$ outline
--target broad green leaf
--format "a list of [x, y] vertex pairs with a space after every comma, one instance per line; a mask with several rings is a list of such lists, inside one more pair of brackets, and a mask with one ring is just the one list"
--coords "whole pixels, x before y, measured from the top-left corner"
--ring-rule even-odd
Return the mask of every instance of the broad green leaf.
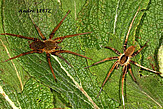
[[21, 107], [22, 109], [27, 107], [30, 108], [52, 108], [54, 107], [53, 102], [53, 96], [49, 88], [45, 86], [33, 79], [30, 79], [26, 84], [24, 89], [23, 92], [24, 93], [19, 94], [19, 99], [18, 99], [21, 105]]
[[59, 108], [66, 108], [67, 109], [72, 108], [72, 107], [69, 101], [63, 96], [59, 93], [55, 92], [57, 91], [51, 90], [53, 92], [54, 98], [54, 102], [53, 100], [54, 104], [54, 107]]
[[14, 89], [10, 86], [6, 84], [1, 80], [0, 81], [0, 107], [1, 109], [10, 108], [17, 108], [21, 106], [17, 104], [19, 104], [19, 101], [17, 101], [18, 96]]
[[[15, 63], [15, 60], [11, 61], [13, 62], [7, 63], [3, 63], [1, 62], [0, 65], [0, 78], [6, 83], [12, 86], [19, 92], [21, 92], [23, 89], [24, 85], [28, 78], [28, 74], [27, 73], [23, 71], [23, 69], [20, 65], [19, 63]], [[0, 61], [2, 61], [3, 61], [9, 58], [10, 54], [12, 51], [12, 50], [8, 48], [8, 42], [7, 42], [5, 37], [1, 37], [0, 35], [0, 54], [1, 56]], [[0, 33], [4, 33], [3, 30], [4, 27], [1, 25], [3, 25], [2, 18], [4, 17], [0, 16]], [[1, 7], [0, 12], [2, 12], [2, 8]], [[0, 2], [0, 5], [2, 5], [1, 3], [3, 2]]]
[[[106, 1], [87, 1], [87, 3], [83, 9], [80, 14], [79, 26], [81, 26], [80, 31], [93, 31], [93, 36], [87, 38], [82, 36], [81, 43], [84, 51], [86, 48], [86, 56], [92, 57], [94, 61], [88, 61], [88, 65], [101, 60], [108, 57], [118, 56], [110, 50], [102, 49], [102, 46], [110, 46], [122, 52], [122, 48], [125, 37], [128, 31], [129, 26], [139, 6], [140, 10], [135, 20], [131, 31], [129, 36], [128, 47], [132, 45], [137, 45], [138, 48], [135, 36], [139, 36], [144, 30], [148, 34], [148, 30], [139, 29], [143, 24], [142, 20], [144, 20], [144, 12], [148, 11], [149, 7], [156, 4], [156, 10], [160, 10], [156, 12], [161, 12], [161, 9], [162, 4], [158, 1], [155, 3], [143, 0], [131, 1], [120, 1], [114, 2], [110, 0]], [[132, 64], [132, 70], [140, 85], [135, 84], [131, 77], [132, 76], [127, 75], [126, 80], [125, 86], [126, 100], [126, 108], [161, 108], [162, 100], [163, 96], [161, 92], [162, 88], [161, 78], [156, 75], [147, 75], [140, 78], [138, 70], [140, 69]], [[120, 102], [122, 105], [121, 94], [121, 82], [122, 70], [121, 68], [118, 70], [114, 70], [114, 71], [108, 82], [107, 82], [101, 95], [101, 98], [108, 97]], [[115, 61], [108, 61], [110, 62], [103, 63], [90, 68], [90, 70], [93, 74], [97, 76], [97, 81], [100, 87], [111, 67]], [[157, 40], [158, 46], [162, 43], [161, 36], [156, 36], [160, 38], [151, 37], [149, 40], [148, 38], [140, 39], [138, 40], [144, 40], [143, 44], [139, 44], [141, 45], [145, 44], [146, 41], [151, 40], [149, 41], [156, 40], [152, 42], [153, 46]], [[133, 59], [135, 61], [142, 65], [151, 69], [152, 68], [142, 63], [144, 55], [146, 49], [142, 51], [142, 55], [140, 54]], [[158, 16], [157, 13], [153, 13], [148, 16], [154, 16], [155, 14], [159, 17], [156, 19], [161, 19], [160, 15]], [[162, 35], [158, 27], [158, 29], [156, 33]], [[156, 21], [160, 22], [160, 20], [154, 20], [154, 26]], [[153, 55], [157, 56], [157, 51]], [[144, 69], [141, 73], [145, 73]], [[155, 51], [152, 45], [151, 48]], [[87, 50], [86, 47], [91, 47]], [[152, 9], [154, 11], [154, 5]], [[147, 22], [143, 23], [146, 25]], [[157, 85], [155, 88], [155, 83]], [[158, 26], [159, 28], [162, 25]], [[152, 30], [152, 27], [149, 29]], [[150, 53], [152, 52], [147, 52]]]
[[[63, 17], [70, 8], [72, 11], [65, 20], [59, 29], [56, 33], [54, 37], [58, 37], [66, 35], [84, 32], [93, 32], [92, 34], [86, 35], [66, 39], [59, 45], [63, 49], [68, 50], [85, 55], [89, 56], [95, 60], [88, 63], [92, 63], [108, 56], [113, 56], [117, 55], [108, 50], [102, 51], [101, 46], [111, 46], [117, 49], [122, 52], [122, 45], [132, 19], [139, 6], [141, 7], [141, 10], [146, 8], [150, 4], [148, 0], [128, 1], [113, 1], [109, 0], [101, 1], [95, 0], [80, 1], [74, 0], [74, 2], [81, 5], [76, 5], [76, 12], [71, 8], [74, 7], [73, 2], [57, 0], [49, 1], [36, 1], [20, 0], [18, 1], [15, 0], [11, 1], [3, 1], [2, 9], [1, 14], [3, 18], [3, 28], [4, 32], [9, 33], [24, 35], [24, 36], [40, 38], [31, 20], [32, 19], [41, 30], [47, 39], [50, 33]], [[57, 83], [55, 82], [51, 72], [47, 63], [45, 53], [40, 54], [32, 54], [21, 57], [14, 60], [14, 63], [20, 65], [31, 76], [45, 85], [53, 89], [59, 94], [61, 98], [59, 98], [62, 103], [70, 103], [71, 108], [114, 108], [121, 104], [120, 100], [121, 98], [120, 91], [119, 87], [121, 87], [120, 82], [121, 73], [122, 69], [115, 70], [111, 78], [111, 82], [108, 81], [104, 88], [104, 90], [101, 94], [99, 98], [96, 97], [99, 91], [102, 80], [99, 82], [99, 76], [90, 69], [84, 69], [87, 64], [87, 60], [70, 54], [62, 54], [74, 67], [72, 68], [69, 66], [62, 60], [58, 58], [51, 56], [51, 60], [53, 68], [58, 81]], [[126, 105], [132, 107], [159, 107], [156, 103], [149, 99], [141, 90], [145, 92], [155, 92], [157, 90], [161, 90], [159, 81], [149, 82], [151, 77], [152, 80], [158, 80], [157, 75], [155, 79], [151, 76], [140, 78], [138, 73], [139, 67], [132, 66], [133, 73], [141, 84], [142, 85], [138, 86], [134, 83], [129, 75], [127, 75], [126, 82], [126, 90], [127, 100]], [[28, 40], [9, 36], [0, 36], [0, 37], [6, 38], [2, 41], [7, 41], [6, 47], [11, 51], [9, 55], [14, 56], [19, 54], [30, 50]], [[135, 31], [138, 30], [136, 26], [140, 25], [141, 19], [144, 12], [140, 12], [136, 18], [129, 36], [129, 45], [137, 45], [137, 50], [139, 46], [135, 40]], [[107, 66], [103, 72], [98, 72], [102, 74], [100, 77], [106, 78], [105, 77], [110, 68], [113, 63], [109, 62], [104, 66]], [[156, 100], [157, 102], [161, 104], [162, 97], [161, 93], [158, 98], [156, 95], [152, 93], [150, 96]], [[36, 10], [38, 9], [51, 9], [51, 13], [45, 12], [37, 13]], [[134, 60], [140, 63], [143, 55], [139, 54]], [[26, 10], [30, 9], [35, 11], [29, 13], [19, 12], [21, 9]], [[157, 88], [156, 88], [151, 91], [152, 86], [153, 87], [152, 83], [158, 84]], [[149, 83], [147, 89], [144, 88], [146, 82]], [[76, 14], [77, 16], [77, 22], [73, 19]], [[97, 52], [98, 58], [93, 58]], [[11, 63], [7, 61], [6, 66]], [[104, 57], [101, 56], [103, 51]], [[140, 99], [140, 97], [144, 98], [141, 101]], [[100, 48], [100, 52], [96, 50]], [[86, 4], [82, 7], [84, 2]], [[70, 4], [73, 7], [69, 7]], [[10, 57], [4, 57], [7, 59]], [[30, 103], [32, 101], [28, 99]], [[149, 87], [151, 89], [148, 91]], [[102, 66], [106, 63], [103, 63]], [[140, 103], [138, 101], [139, 99]]]
[[[95, 76], [94, 76], [84, 68], [86, 65], [86, 60], [80, 57], [75, 56], [68, 54], [61, 55], [66, 58], [75, 68], [72, 68], [66, 64], [63, 60], [53, 57], [51, 58], [51, 62], [57, 78], [58, 82], [55, 82], [47, 62], [46, 58], [45, 53], [41, 54], [32, 54], [17, 58], [15, 62], [21, 65], [24, 69], [27, 72], [33, 77], [39, 81], [40, 81], [45, 85], [51, 88], [56, 91], [69, 101], [72, 108], [88, 108], [86, 107], [95, 108], [102, 107], [106, 106], [115, 107], [116, 103], [112, 100], [107, 98], [108, 99], [102, 100], [96, 99], [96, 95], [98, 92], [98, 86], [96, 83]], [[4, 27], [4, 32], [9, 33], [24, 35], [24, 36], [40, 38], [31, 20], [32, 19], [41, 30], [44, 35], [48, 38], [48, 36], [56, 25], [62, 19], [66, 12], [62, 12], [62, 10], [58, 8], [58, 2], [54, 1], [53, 2], [43, 1], [39, 2], [33, 1], [26, 1], [21, 0], [17, 1], [7, 1], [3, 2], [3, 11], [2, 11]], [[9, 44], [8, 48], [12, 50], [11, 57], [19, 54], [30, 50], [28, 40], [9, 36], [5, 36]], [[70, 14], [56, 33], [54, 37], [57, 37], [76, 33], [76, 23]], [[80, 45], [80, 41], [78, 37], [88, 37], [89, 35], [81, 36], [72, 38], [66, 39], [64, 41], [60, 46], [64, 49], [79, 53], [84, 55], [84, 51], [81, 51]], [[36, 9], [43, 9], [46, 7], [47, 9], [51, 9], [51, 13], [36, 13]], [[29, 9], [34, 10], [34, 12], [28, 13], [22, 12], [21, 14], [20, 10], [27, 10]], [[107, 103], [104, 106], [102, 103], [100, 103], [104, 101]], [[4, 35], [0, 37], [5, 37]]]
[[22, 93], [20, 94], [17, 93], [15, 89], [10, 86], [6, 84], [2, 81], [1, 80], [0, 89], [0, 101], [1, 103], [0, 108], [11, 108], [18, 109], [23, 108], [21, 109], [30, 108], [35, 108], [39, 109], [46, 108], [53, 108], [53, 96], [49, 88], [45, 86], [33, 79], [30, 79], [26, 84]]
[[[83, 26], [80, 29], [80, 31], [92, 31], [93, 37], [89, 37], [89, 38], [86, 37], [82, 38], [83, 46], [90, 47], [96, 47], [98, 50], [102, 46], [107, 44], [109, 40], [114, 39], [110, 37], [109, 38], [109, 33], [112, 33], [118, 35], [116, 36], [122, 40], [120, 41], [124, 41], [126, 35], [128, 31], [129, 26], [139, 6], [140, 7], [142, 11], [145, 7], [146, 8], [149, 2], [148, 0], [127, 1], [126, 0], [120, 1], [116, 0], [114, 1], [110, 0], [98, 1], [100, 0], [90, 1], [88, 0], [85, 6], [81, 12], [79, 16], [79, 18], [82, 17], [79, 20], [79, 26]], [[141, 17], [143, 14], [144, 13], [139, 13], [141, 14], [138, 14], [133, 25], [133, 27], [130, 33], [129, 40], [135, 41], [134, 34]]]
[[[162, 20], [162, 15], [163, 17], [162, 9], [162, 5], [163, 5], [161, 0], [156, 0], [158, 1], [151, 0], [150, 4], [148, 6], [147, 10], [146, 10], [140, 23], [142, 23], [141, 24], [138, 28], [136, 36], [137, 41], [142, 45], [147, 41], [149, 41], [147, 46], [143, 53], [142, 60], [142, 64], [152, 69], [157, 70], [158, 70], [158, 58], [157, 56], [159, 47], [163, 44], [162, 27], [163, 29]], [[144, 74], [148, 73], [149, 74], [148, 72], [144, 72]]]
[[58, 3], [62, 5], [62, 8], [64, 11], [71, 10], [71, 14], [74, 19], [77, 19], [78, 14], [81, 10], [86, 1], [84, 0], [62, 0]]

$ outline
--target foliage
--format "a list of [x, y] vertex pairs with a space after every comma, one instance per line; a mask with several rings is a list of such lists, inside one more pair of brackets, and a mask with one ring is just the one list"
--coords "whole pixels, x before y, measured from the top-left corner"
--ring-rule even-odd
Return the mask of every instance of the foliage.
[[[32, 54], [21, 57], [5, 63], [0, 63], [0, 72], [1, 86], [3, 90], [15, 106], [19, 108], [54, 108], [52, 107], [62, 108], [121, 108], [122, 101], [121, 100], [121, 84], [120, 80], [122, 72], [121, 68], [114, 71], [110, 79], [105, 86], [104, 89], [99, 98], [96, 97], [100, 89], [101, 84], [106, 76], [114, 61], [110, 61], [93, 67], [89, 69], [83, 69], [87, 66], [94, 62], [96, 62], [107, 57], [116, 56], [112, 51], [102, 48], [102, 46], [110, 46], [115, 48], [122, 52], [122, 46], [130, 24], [133, 17], [139, 6], [141, 8], [134, 22], [131, 32], [130, 31], [128, 46], [137, 45], [137, 49], [149, 40], [148, 47], [140, 54], [134, 58], [135, 61], [148, 68], [158, 70], [157, 55], [158, 49], [161, 45], [162, 41], [161, 30], [162, 3], [161, 0], [154, 1], [144, 0], [128, 1], [130, 0], [87, 0], [83, 1], [79, 0], [53, 0], [39, 1], [31, 0], [33, 1], [25, 0], [6, 0], [0, 2], [1, 7], [0, 12], [1, 12], [0, 23], [0, 33], [10, 33], [24, 35], [24, 36], [40, 38], [31, 20], [32, 18], [36, 24], [47, 38], [53, 29], [63, 17], [70, 8], [71, 14], [66, 18], [62, 25], [56, 33], [55, 37], [84, 32], [94, 32], [90, 34], [66, 39], [60, 45], [63, 49], [68, 50], [91, 57], [93, 61], [88, 60], [69, 54], [63, 54], [62, 56], [66, 58], [74, 67], [72, 68], [69, 66], [62, 60], [53, 56], [51, 62], [57, 78], [58, 82], [55, 82], [46, 59], [45, 53], [39, 54]], [[125, 88], [126, 100], [126, 108], [160, 108], [163, 100], [163, 95], [160, 90], [163, 90], [162, 83], [162, 78], [147, 71], [141, 70], [132, 64], [132, 70], [140, 85], [135, 84], [129, 75], [126, 76]], [[9, 36], [4, 36], [0, 35], [0, 46], [1, 62], [9, 58], [8, 53], [11, 57], [30, 50], [28, 40]], [[0, 108], [10, 108], [13, 106], [0, 94]], [[46, 12], [37, 13], [37, 9], [51, 9], [50, 13]], [[35, 11], [33, 12], [20, 12], [27, 9]]]

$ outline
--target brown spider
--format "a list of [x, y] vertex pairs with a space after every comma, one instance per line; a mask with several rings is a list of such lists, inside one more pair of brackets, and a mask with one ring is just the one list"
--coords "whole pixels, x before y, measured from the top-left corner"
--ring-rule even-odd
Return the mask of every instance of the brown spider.
[[29, 37], [13, 34], [8, 33], [4, 33], [0, 34], [1, 35], [6, 35], [13, 36], [26, 39], [34, 41], [28, 46], [33, 50], [23, 53], [22, 53], [14, 57], [8, 59], [3, 62], [5, 62], [16, 58], [22, 56], [29, 54], [36, 53], [41, 53], [45, 52], [46, 54], [47, 60], [52, 73], [55, 80], [57, 83], [57, 80], [55, 76], [54, 71], [51, 64], [50, 59], [50, 53], [57, 56], [63, 60], [69, 65], [72, 67], [72, 66], [65, 58], [60, 55], [60, 53], [67, 53], [83, 57], [88, 59], [92, 59], [90, 58], [89, 58], [80, 54], [78, 54], [74, 52], [66, 50], [60, 50], [60, 47], [57, 45], [63, 41], [63, 39], [72, 37], [80, 35], [88, 34], [92, 32], [79, 33], [79, 34], [68, 35], [60, 37], [58, 37], [54, 39], [52, 39], [55, 33], [61, 25], [64, 20], [70, 12], [70, 9], [67, 13], [59, 23], [53, 30], [49, 36], [49, 39], [46, 40], [46, 39], [42, 33], [37, 25], [32, 21], [34, 25], [37, 30], [43, 41], [39, 40], [41, 39]]
[[139, 10], [139, 8], [135, 15], [131, 23], [127, 34], [126, 37], [123, 47], [124, 49], [123, 48], [124, 53], [120, 53], [119, 51], [114, 48], [106, 46], [107, 47], [103, 47], [109, 49], [110, 49], [115, 52], [115, 53], [119, 55], [120, 56], [111, 57], [107, 58], [92, 64], [93, 65], [91, 65], [87, 67], [84, 68], [88, 68], [95, 65], [106, 61], [111, 60], [117, 59], [117, 60], [113, 65], [110, 70], [102, 85], [98, 95], [97, 98], [101, 92], [103, 87], [107, 81], [111, 74], [115, 67], [116, 69], [118, 66], [119, 65], [123, 66], [122, 73], [123, 71], [122, 80], [122, 95], [123, 105], [125, 105], [124, 102], [123, 86], [124, 81], [125, 77], [125, 76], [127, 73], [127, 69], [129, 69], [129, 71], [134, 81], [137, 83], [136, 79], [133, 74], [132, 72], [130, 63], [131, 63], [146, 70], [150, 71], [156, 74], [161, 74], [161, 73], [150, 69], [142, 66], [137, 63], [136, 62], [131, 60], [131, 58], [135, 56], [139, 53], [140, 53], [143, 48], [147, 45], [147, 42], [138, 50], [135, 52], [134, 53], [135, 47], [136, 46], [131, 46], [127, 48], [126, 49], [129, 33], [135, 18]]

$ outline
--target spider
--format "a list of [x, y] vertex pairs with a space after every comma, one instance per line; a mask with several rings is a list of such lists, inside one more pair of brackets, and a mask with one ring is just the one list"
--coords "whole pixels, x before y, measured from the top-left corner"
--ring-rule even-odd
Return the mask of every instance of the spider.
[[66, 50], [62, 50], [60, 49], [62, 48], [57, 45], [63, 41], [63, 39], [72, 37], [82, 35], [91, 33], [92, 32], [88, 32], [76, 34], [63, 36], [62, 37], [58, 37], [54, 39], [52, 39], [55, 33], [59, 28], [67, 16], [70, 12], [70, 9], [67, 13], [59, 23], [53, 30], [50, 34], [49, 37], [49, 39], [46, 39], [46, 38], [42, 33], [38, 26], [32, 21], [37, 31], [41, 37], [42, 40], [41, 40], [37, 38], [28, 37], [20, 35], [12, 34], [8, 33], [4, 33], [0, 34], [1, 35], [6, 35], [13, 36], [26, 39], [34, 41], [28, 46], [33, 50], [26, 52], [22, 53], [14, 57], [8, 59], [3, 62], [5, 62], [19, 57], [22, 56], [34, 53], [40, 53], [38, 54], [45, 52], [46, 54], [47, 60], [51, 71], [56, 82], [57, 82], [56, 75], [55, 77], [54, 71], [51, 64], [50, 59], [50, 52], [53, 55], [57, 56], [63, 60], [69, 65], [72, 67], [72, 66], [65, 58], [60, 55], [60, 53], [67, 53], [79, 56], [87, 59], [92, 59], [90, 58], [89, 58], [80, 54], [78, 54], [74, 52]]
[[143, 48], [147, 45], [147, 42], [138, 50], [134, 52], [135, 48], [135, 46], [131, 46], [127, 48], [126, 49], [127, 45], [127, 44], [129, 33], [135, 18], [136, 17], [140, 7], [139, 7], [131, 23], [127, 34], [126, 37], [123, 47], [123, 53], [121, 53], [117, 50], [115, 48], [109, 47], [107, 46], [103, 48], [105, 48], [109, 49], [113, 51], [118, 55], [120, 56], [111, 57], [104, 59], [100, 61], [96, 62], [89, 66], [88, 66], [84, 68], [88, 68], [95, 65], [106, 61], [113, 60], [117, 60], [113, 65], [107, 75], [107, 76], [104, 81], [102, 85], [101, 84], [101, 88], [97, 97], [99, 96], [102, 90], [102, 89], [107, 81], [111, 74], [115, 67], [116, 69], [120, 64], [123, 67], [122, 72], [123, 72], [122, 76], [122, 80], [121, 82], [122, 86], [122, 90], [121, 90], [122, 95], [123, 105], [125, 105], [124, 101], [123, 86], [126, 73], [127, 75], [127, 71], [128, 69], [130, 73], [133, 80], [137, 83], [136, 79], [133, 74], [132, 72], [130, 63], [131, 63], [146, 70], [150, 71], [156, 74], [161, 74], [161, 73], [150, 69], [140, 65], [134, 61], [130, 59], [140, 53]]

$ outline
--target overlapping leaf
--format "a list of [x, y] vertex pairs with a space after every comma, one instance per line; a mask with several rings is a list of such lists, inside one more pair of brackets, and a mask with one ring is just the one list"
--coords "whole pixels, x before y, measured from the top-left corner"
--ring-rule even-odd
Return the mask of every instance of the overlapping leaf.
[[[97, 102], [95, 96], [97, 92], [96, 80], [88, 73], [88, 71], [83, 68], [86, 60], [79, 57], [74, 56], [70, 55], [62, 55], [69, 60], [74, 67], [74, 69], [70, 67], [61, 60], [57, 61], [53, 58], [51, 60], [53, 68], [54, 68], [56, 77], [57, 77], [58, 83], [55, 82], [50, 70], [44, 53], [42, 54], [32, 54], [25, 56], [16, 59], [30, 75], [58, 92], [62, 94], [62, 96], [66, 97], [71, 104], [73, 108], [82, 107], [80, 108], [93, 107], [97, 107], [97, 103], [101, 104], [101, 101]], [[48, 36], [52, 30], [65, 14], [65, 11], [63, 15], [61, 11], [58, 7], [58, 2], [48, 2], [40, 1], [42, 2], [30, 1], [25, 1], [15, 1], [9, 2], [5, 1], [3, 4], [3, 12], [4, 32], [9, 33], [18, 34], [30, 37], [39, 37], [37, 32], [32, 23], [31, 19], [33, 19], [35, 23], [39, 26], [43, 34], [48, 38]], [[13, 56], [17, 55], [23, 52], [29, 51], [29, 43], [27, 40], [9, 36], [6, 36], [7, 40], [9, 43], [9, 48], [13, 50], [12, 55]], [[64, 22], [55, 36], [56, 37], [62, 36], [70, 34], [76, 34], [76, 28], [74, 20], [69, 15]], [[80, 45], [78, 41], [78, 36], [70, 39], [66, 39], [64, 43], [60, 45], [63, 49], [67, 49], [77, 53], [84, 54], [80, 49]], [[51, 13], [37, 13], [35, 9], [41, 9], [46, 8], [51, 9]], [[29, 13], [21, 12], [19, 10], [27, 10], [30, 9], [35, 11], [33, 12]], [[60, 67], [60, 62], [62, 65], [67, 71]], [[109, 105], [109, 99], [105, 101], [107, 101]], [[83, 37], [88, 37], [86, 36], [80, 36]], [[111, 105], [115, 103], [110, 103]]]
[[[13, 56], [12, 54], [12, 50], [8, 48], [8, 42], [7, 42], [5, 37], [1, 37], [0, 35], [0, 56], [1, 54], [0, 61], [1, 59], [0, 68], [0, 78], [6, 83], [12, 86], [19, 92], [21, 92], [23, 89], [25, 83], [28, 78], [28, 74], [25, 72], [24, 72], [22, 67], [19, 63], [15, 63], [15, 60], [11, 61], [13, 62], [7, 63], [2, 63], [3, 60], [4, 62], [4, 60], [9, 58], [9, 56]], [[3, 28], [4, 30], [3, 23], [3, 16], [1, 16], [0, 19], [0, 33], [4, 33]], [[2, 2], [0, 2], [1, 3], [0, 5], [2, 5]], [[1, 11], [2, 13], [2, 10]]]
[[[56, 25], [62, 18], [66, 13], [67, 10], [73, 7], [76, 11], [72, 10], [72, 15], [70, 14], [66, 19], [55, 35], [55, 37], [84, 32], [94, 32], [89, 35], [78, 36], [73, 38], [65, 39], [63, 43], [59, 45], [64, 49], [69, 50], [74, 52], [89, 56], [95, 60], [93, 61], [88, 61], [88, 64], [92, 63], [104, 58], [117, 55], [112, 52], [108, 50], [101, 49], [101, 46], [110, 46], [122, 51], [122, 44], [128, 30], [129, 25], [136, 11], [139, 6], [144, 10], [148, 5], [149, 1], [140, 0], [136, 1], [130, 1], [126, 0], [120, 1], [109, 0], [101, 1], [95, 0], [93, 1], [89, 0], [80, 2], [81, 4], [85, 3], [85, 6], [80, 5], [72, 6], [72, 2], [66, 2], [66, 6], [63, 1], [58, 2], [56, 1], [36, 1], [20, 0], [18, 1], [15, 0], [11, 1], [3, 1], [3, 9], [2, 11], [4, 32], [39, 38], [39, 36], [30, 19], [33, 19], [35, 23], [39, 26], [43, 34], [48, 38], [48, 36]], [[109, 62], [105, 64], [104, 63], [91, 69], [83, 69], [86, 65], [86, 60], [80, 57], [78, 57], [68, 54], [62, 54], [74, 67], [73, 69], [66, 64], [60, 58], [59, 61], [52, 57], [51, 60], [53, 68], [58, 81], [58, 83], [55, 82], [50, 70], [48, 64], [46, 60], [45, 53], [42, 54], [32, 54], [15, 59], [14, 63], [19, 64], [33, 77], [40, 81], [45, 85], [50, 87], [54, 90], [64, 98], [71, 104], [72, 108], [92, 108], [96, 107], [105, 108], [114, 108], [118, 106], [117, 102], [121, 103], [120, 100], [121, 99], [119, 87], [122, 87], [119, 83], [122, 69], [116, 70], [104, 88], [105, 90], [101, 94], [100, 98], [96, 98], [98, 93], [100, 84], [113, 63]], [[145, 92], [160, 104], [161, 104], [161, 94], [157, 93], [152, 93], [160, 89], [161, 85], [157, 80], [159, 78], [147, 77], [139, 78], [138, 73], [139, 68], [132, 66], [134, 74], [138, 80], [142, 84], [138, 86], [134, 83], [128, 74], [126, 84], [127, 104], [128, 108], [133, 107], [159, 107], [155, 102], [148, 97], [142, 92]], [[28, 41], [24, 39], [17, 38], [9, 36], [6, 36], [8, 44], [5, 45], [13, 52], [10, 52], [11, 56], [14, 56], [19, 54], [30, 50]], [[131, 32], [129, 38], [129, 45], [135, 45], [139, 48], [138, 44], [135, 41], [135, 33], [137, 27], [141, 20], [143, 12], [139, 12], [138, 16], [136, 18]], [[51, 13], [45, 12], [37, 13], [37, 9], [51, 9]], [[76, 26], [76, 22], [73, 17], [79, 13], [78, 20], [78, 26]], [[29, 10], [27, 9], [34, 10], [34, 12], [27, 13], [18, 11], [22, 10]], [[141, 55], [138, 55], [134, 60], [140, 63]], [[157, 84], [157, 87], [154, 89], [152, 84]], [[64, 11], [59, 8], [63, 5]], [[79, 1], [74, 1], [75, 3], [79, 3]], [[146, 42], [145, 38], [143, 43]], [[68, 7], [70, 4], [72, 7]], [[6, 56], [5, 59], [9, 59]], [[136, 102], [140, 100], [140, 103]], [[152, 78], [152, 82], [150, 82]], [[62, 65], [63, 67], [59, 66]]]
[[[23, 108], [21, 109], [28, 108], [46, 108], [52, 108], [54, 107], [53, 102], [53, 96], [49, 88], [45, 86], [33, 79], [30, 79], [26, 84], [22, 93], [20, 94], [17, 93], [15, 89], [1, 81], [0, 86], [0, 92], [3, 91], [3, 93], [0, 97], [0, 104], [1, 102], [0, 108], [11, 108], [18, 109]], [[2, 96], [3, 95], [5, 96]]]
[[[116, 56], [116, 54], [111, 51], [105, 49], [101, 49], [101, 46], [110, 46], [117, 49], [122, 52], [123, 42], [127, 33], [129, 26], [134, 15], [139, 6], [142, 11], [140, 11], [134, 22], [132, 29], [129, 36], [129, 41], [128, 46], [133, 45], [137, 45], [138, 46], [135, 40], [135, 34], [136, 30], [140, 32], [144, 31], [148, 32], [147, 30], [140, 30], [140, 26], [142, 25], [141, 19], [143, 14], [148, 7], [152, 2], [142, 0], [136, 1], [126, 1], [128, 0], [114, 2], [110, 0], [111, 1], [88, 1], [87, 4], [83, 10], [80, 15], [81, 15], [80, 26], [84, 24], [84, 26], [79, 30], [84, 31], [94, 31], [93, 37], [87, 38], [82, 38], [83, 49], [85, 49], [84, 46], [90, 47], [93, 49], [87, 49], [86, 52], [87, 56], [91, 56], [95, 61], [88, 61], [88, 65], [108, 57]], [[130, 108], [138, 107], [142, 108], [161, 107], [162, 101], [162, 96], [161, 91], [162, 87], [158, 76], [156, 75], [145, 77], [140, 78], [138, 71], [139, 68], [132, 65], [132, 69], [137, 79], [140, 84], [139, 86], [135, 84], [128, 74], [125, 86], [127, 98], [127, 107]], [[115, 70], [110, 79], [107, 83], [104, 88], [105, 89], [101, 97], [104, 98], [103, 96], [107, 96], [106, 93], [112, 98], [117, 101], [121, 100], [121, 79], [122, 69], [118, 69], [120, 70]], [[89, 69], [93, 74], [97, 76], [97, 79], [100, 85], [101, 85], [108, 72], [115, 61], [111, 61], [113, 62], [108, 62], [100, 64]], [[141, 62], [141, 55], [139, 54], [134, 60], [139, 63]], [[151, 37], [151, 39], [157, 41], [158, 44], [154, 46], [159, 46], [160, 42], [159, 38]], [[148, 41], [147, 37], [139, 40], [143, 40], [143, 44]], [[146, 64], [141, 64], [143, 65], [152, 69], [150, 66], [146, 66]], [[159, 35], [160, 34], [159, 30], [155, 29]], [[150, 48], [154, 49], [156, 47], [152, 48], [152, 43]], [[158, 84], [156, 88], [154, 84]], [[158, 17], [159, 20], [162, 17]], [[140, 34], [136, 34], [136, 38], [137, 36]], [[149, 55], [152, 52], [148, 52]], [[156, 4], [161, 4], [160, 2]], [[147, 51], [144, 50], [143, 53]], [[153, 41], [153, 45], [155, 44]], [[138, 27], [136, 26], [141, 25]], [[161, 7], [158, 8], [161, 9]], [[157, 21], [152, 21], [155, 22]], [[146, 25], [147, 21], [145, 24]], [[152, 26], [151, 29], [152, 31]]]

